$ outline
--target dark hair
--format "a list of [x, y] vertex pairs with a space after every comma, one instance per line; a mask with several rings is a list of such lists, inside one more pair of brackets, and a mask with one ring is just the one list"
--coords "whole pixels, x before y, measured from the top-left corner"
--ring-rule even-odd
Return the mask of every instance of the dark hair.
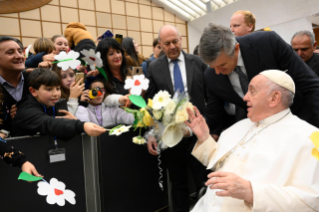
[[58, 74], [46, 68], [37, 68], [30, 73], [29, 78], [29, 86], [37, 90], [39, 89], [41, 85], [50, 86], [60, 86], [61, 84]]
[[57, 38], [62, 37], [66, 39], [66, 37], [62, 35], [54, 35], [51, 39], [52, 42], [54, 43]]
[[51, 53], [55, 50], [55, 46], [53, 42], [52, 41], [47, 39], [48, 38], [38, 38], [34, 43], [34, 44], [33, 48], [35, 53], [38, 54], [36, 53], [46, 52], [44, 53], [49, 54]]
[[2, 42], [9, 41], [14, 41], [19, 45], [22, 50], [24, 49], [23, 45], [21, 41], [13, 37], [9, 36], [0, 36], [0, 45]]
[[124, 51], [116, 40], [112, 38], [105, 38], [99, 42], [97, 47], [95, 51], [100, 52], [102, 61], [103, 61], [103, 68], [108, 78], [106, 89], [107, 93], [111, 94], [112, 92], [113, 94], [114, 87], [112, 78], [113, 76], [108, 63], [107, 55], [110, 48], [121, 51], [122, 57], [122, 63], [120, 69], [120, 74], [123, 80], [125, 80], [126, 76], [129, 74], [126, 65], [126, 59], [124, 53]]
[[193, 53], [193, 55], [198, 55], [196, 56], [200, 55], [198, 53], [199, 45], [198, 45], [194, 48]]
[[138, 61], [138, 54], [135, 49], [135, 47], [133, 43], [133, 38], [129, 37], [125, 37], [122, 42], [122, 46], [128, 55], [132, 58], [133, 62], [136, 65], [134, 66], [139, 66]]
[[153, 41], [153, 47], [155, 48], [159, 43], [159, 39], [157, 38], [156, 37]]

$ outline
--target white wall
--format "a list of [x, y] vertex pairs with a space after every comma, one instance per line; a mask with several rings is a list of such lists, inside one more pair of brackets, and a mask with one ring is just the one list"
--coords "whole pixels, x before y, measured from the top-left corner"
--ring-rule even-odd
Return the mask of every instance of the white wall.
[[[309, 29], [310, 23], [305, 18], [313, 14], [319, 13], [319, 0], [239, 0], [199, 18], [189, 22], [188, 27], [193, 27], [192, 34], [196, 35], [193, 37], [189, 33], [189, 45], [191, 46], [195, 45], [194, 43], [198, 41], [197, 34], [202, 34], [203, 29], [211, 22], [227, 26], [229, 26], [230, 19], [233, 13], [239, 10], [250, 10], [256, 17], [256, 30], [263, 29], [261, 28], [269, 27], [276, 30], [286, 41], [290, 42], [289, 36], [292, 37], [292, 31], [296, 31], [304, 29]], [[196, 29], [197, 33], [194, 32]]]
[[189, 53], [192, 54], [194, 49], [199, 43], [200, 38], [202, 33], [196, 30], [193, 26], [188, 23], [188, 41]]

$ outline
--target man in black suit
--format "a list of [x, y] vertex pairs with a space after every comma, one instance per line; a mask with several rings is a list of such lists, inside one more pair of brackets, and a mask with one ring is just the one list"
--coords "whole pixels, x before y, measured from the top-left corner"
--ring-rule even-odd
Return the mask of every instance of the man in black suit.
[[319, 76], [319, 54], [313, 52], [315, 51], [317, 46], [317, 42], [315, 41], [315, 37], [314, 33], [306, 30], [302, 31], [299, 31], [294, 34], [291, 41], [291, 45], [292, 47], [305, 63]]
[[[203, 74], [207, 67], [197, 56], [187, 54], [182, 51], [182, 39], [176, 27], [169, 25], [164, 25], [159, 32], [159, 41], [164, 55], [151, 63], [147, 73], [150, 81], [148, 91], [147, 89], [146, 98], [152, 98], [159, 90], [166, 90], [173, 96], [176, 90], [185, 91], [189, 94], [191, 102], [201, 111], [205, 112], [205, 93], [204, 76]], [[207, 178], [205, 169], [190, 153], [196, 141], [194, 135], [184, 139], [177, 145], [162, 151], [162, 158], [169, 171], [169, 175], [172, 186], [172, 190], [173, 206], [174, 212], [181, 211], [189, 211], [189, 194], [187, 180], [187, 172], [188, 166], [190, 166], [197, 189], [199, 190]], [[147, 142], [149, 152], [154, 155], [157, 155], [157, 146], [156, 142]]]
[[[277, 69], [285, 71], [292, 77], [295, 83], [297, 92], [295, 96], [294, 103], [291, 107], [292, 112], [296, 115], [314, 125], [319, 127], [319, 79], [315, 74], [301, 59], [287, 43], [283, 41], [281, 37], [274, 32], [257, 32], [241, 37], [235, 37], [228, 27], [212, 24], [205, 29], [200, 41], [199, 54], [203, 61], [211, 67], [205, 71], [205, 82], [208, 96], [207, 105], [206, 118], [212, 134], [217, 134], [221, 132], [216, 131], [221, 120], [221, 116], [225, 101], [235, 104], [239, 108], [247, 109], [246, 103], [243, 101], [243, 97], [247, 91], [249, 81], [255, 76], [264, 70]], [[245, 118], [247, 114], [236, 114], [238, 120]]]

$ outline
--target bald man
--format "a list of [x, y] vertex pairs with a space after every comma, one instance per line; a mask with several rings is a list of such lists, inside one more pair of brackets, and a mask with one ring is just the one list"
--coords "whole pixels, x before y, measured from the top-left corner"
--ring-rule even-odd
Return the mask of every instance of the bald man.
[[[178, 30], [174, 26], [166, 25], [160, 29], [158, 38], [164, 55], [151, 63], [147, 73], [147, 77], [150, 81], [146, 95], [146, 99], [151, 98], [160, 90], [166, 90], [173, 96], [177, 90], [187, 92], [190, 97], [190, 101], [199, 108], [202, 113], [205, 111], [205, 90], [203, 74], [207, 66], [196, 56], [188, 54], [182, 51], [182, 38]], [[206, 174], [205, 169], [190, 153], [195, 143], [196, 139], [193, 135], [192, 137], [185, 138], [177, 145], [162, 151], [162, 159], [167, 166], [172, 187], [173, 212], [184, 211], [189, 211], [189, 197], [188, 183], [187, 174], [188, 166], [192, 170], [193, 176], [197, 190], [201, 188], [206, 178]], [[149, 154], [157, 155], [157, 142], [147, 142]]]
[[188, 109], [190, 123], [186, 122], [198, 139], [192, 153], [197, 159], [214, 172], [208, 175], [207, 185], [208, 189], [206, 193], [196, 204], [192, 212], [207, 212], [212, 211], [217, 212], [280, 211], [298, 212], [305, 211], [319, 211], [319, 163], [311, 154], [314, 145], [310, 138], [313, 133], [319, 131], [319, 129], [311, 125], [292, 114], [289, 108], [293, 101], [295, 90], [294, 82], [289, 75], [279, 70], [268, 70], [260, 73], [252, 79], [244, 98], [247, 103], [248, 118], [241, 121], [224, 131], [221, 135], [218, 144], [209, 134], [209, 129], [204, 119], [195, 108], [196, 116]]
[[230, 21], [230, 28], [236, 37], [239, 36], [243, 36], [251, 33], [255, 30], [255, 26], [256, 20], [254, 15], [249, 11], [238, 11], [234, 13]]

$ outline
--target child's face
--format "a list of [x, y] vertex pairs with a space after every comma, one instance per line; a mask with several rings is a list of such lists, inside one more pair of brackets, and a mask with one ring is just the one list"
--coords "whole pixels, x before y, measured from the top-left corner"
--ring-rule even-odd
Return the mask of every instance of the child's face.
[[90, 100], [90, 104], [95, 106], [101, 104], [104, 98], [105, 94], [105, 89], [103, 83], [99, 82], [95, 82], [91, 84], [91, 89], [93, 89], [97, 87], [100, 87], [103, 93], [103, 95], [99, 96], [94, 99]]
[[71, 69], [69, 69], [66, 71], [61, 70], [61, 81], [62, 87], [66, 89], [70, 89], [71, 84], [74, 82], [75, 82], [75, 74], [73, 70]]
[[58, 54], [62, 51], [68, 52], [68, 50], [69, 48], [67, 39], [63, 38], [65, 37], [59, 37], [57, 38], [56, 38], [54, 43], [56, 50], [56, 54]]
[[30, 90], [32, 95], [42, 104], [46, 106], [47, 108], [55, 106], [55, 103], [60, 99], [61, 95], [61, 93], [60, 86], [49, 86], [41, 85], [38, 90], [34, 89], [32, 89]]

